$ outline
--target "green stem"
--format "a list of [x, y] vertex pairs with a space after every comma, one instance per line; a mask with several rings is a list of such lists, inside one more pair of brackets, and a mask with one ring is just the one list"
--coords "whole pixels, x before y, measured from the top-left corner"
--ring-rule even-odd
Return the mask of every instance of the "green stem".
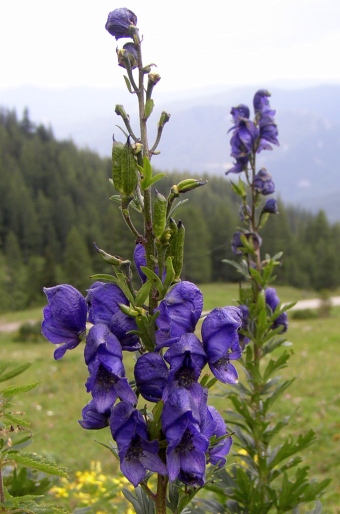
[[160, 475], [158, 475], [157, 486], [156, 507], [156, 514], [166, 514], [166, 497], [168, 478], [164, 476]]
[[[5, 499], [4, 494], [4, 489], [2, 473], [2, 469], [0, 466], [0, 502], [3, 503], [4, 503]], [[5, 511], [5, 508], [3, 507], [1, 507], [0, 511]]]
[[[153, 232], [152, 206], [151, 193], [151, 188], [149, 187], [144, 192], [144, 232], [146, 255], [147, 267], [154, 271], [155, 267], [155, 240]], [[138, 38], [137, 50], [139, 74], [139, 85], [137, 93], [139, 109], [140, 130], [141, 138], [141, 142], [143, 146], [143, 154], [151, 158], [148, 146], [147, 125], [147, 120], [145, 117], [145, 101], [144, 78], [142, 58], [141, 47], [139, 37]], [[149, 298], [149, 313], [152, 315], [157, 305], [156, 292], [155, 288], [152, 287]]]

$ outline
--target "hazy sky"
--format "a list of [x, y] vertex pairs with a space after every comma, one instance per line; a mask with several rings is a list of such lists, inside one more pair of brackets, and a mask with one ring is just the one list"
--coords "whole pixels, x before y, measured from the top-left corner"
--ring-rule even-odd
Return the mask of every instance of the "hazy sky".
[[321, 83], [340, 82], [339, 50], [340, 46], [340, 0], [212, 0], [208, 1], [186, 0], [131, 0], [126, 3], [103, 0], [60, 0], [53, 2], [46, 0], [2, 0], [0, 7], [1, 30], [0, 34], [1, 58], [0, 89], [22, 84], [33, 84], [52, 87], [66, 87], [80, 85], [111, 87], [121, 86], [123, 70], [116, 65], [115, 47], [124, 44], [125, 40], [117, 41], [104, 30], [108, 12], [118, 7], [127, 7], [137, 15], [140, 34], [144, 36], [143, 49], [144, 65], [154, 61], [158, 66], [157, 71], [162, 76], [162, 91], [219, 84], [230, 85], [269, 83], [288, 81], [294, 86], [312, 82]]

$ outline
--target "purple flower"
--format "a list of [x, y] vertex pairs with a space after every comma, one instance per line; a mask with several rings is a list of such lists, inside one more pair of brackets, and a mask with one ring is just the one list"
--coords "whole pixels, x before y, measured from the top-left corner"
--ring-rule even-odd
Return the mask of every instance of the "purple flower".
[[255, 114], [255, 115], [259, 117], [262, 116], [268, 116], [273, 117], [275, 114], [275, 110], [271, 110], [270, 107], [269, 102], [269, 98], [271, 95], [269, 91], [264, 89], [261, 89], [256, 92], [254, 96], [253, 103]]
[[100, 413], [104, 413], [113, 406], [117, 398], [133, 404], [137, 404], [137, 399], [127, 380], [122, 360], [122, 350], [119, 341], [110, 331], [106, 325], [102, 324], [96, 324], [91, 328], [87, 337], [85, 349], [85, 361], [88, 366], [90, 376], [86, 383], [87, 392], [91, 392], [96, 410]]
[[205, 365], [207, 360], [202, 344], [194, 334], [191, 333], [187, 334], [183, 334], [180, 339], [169, 348], [163, 357], [170, 365], [170, 370], [167, 387], [165, 389], [163, 395], [163, 399], [165, 402], [175, 387], [182, 387], [188, 389], [192, 395], [196, 394], [197, 389], [196, 385], [202, 369]]
[[52, 344], [63, 344], [53, 352], [56, 360], [61, 359], [68, 349], [72, 349], [79, 345], [82, 336], [86, 330], [86, 319], [87, 313], [85, 300], [81, 293], [71, 285], [65, 284], [43, 289], [48, 299], [48, 304], [43, 310], [44, 319], [42, 325], [42, 333]]
[[160, 303], [158, 308], [160, 313], [157, 319], [157, 323], [158, 329], [156, 333], [156, 342], [159, 347], [165, 346], [169, 346], [175, 342], [182, 334], [187, 333], [194, 332], [197, 323], [201, 315], [203, 306], [203, 295], [196, 285], [190, 282], [184, 281], [172, 287], [165, 297]]
[[135, 365], [134, 372], [137, 387], [144, 399], [153, 402], [157, 402], [162, 399], [162, 395], [167, 382], [169, 371], [162, 356], [157, 353], [150, 352], [139, 357]]
[[109, 425], [109, 418], [111, 414], [111, 410], [109, 409], [103, 413], [99, 413], [96, 408], [93, 398], [82, 410], [82, 420], [78, 421], [81, 426], [85, 429], [96, 430], [104, 428]]
[[162, 428], [168, 441], [176, 440], [181, 438], [189, 422], [195, 424], [199, 427], [201, 423], [204, 423], [206, 412], [207, 390], [197, 383], [189, 390], [182, 387], [177, 387], [173, 388], [165, 402], [162, 413]]
[[103, 323], [109, 326], [113, 315], [120, 310], [119, 308], [119, 304], [130, 305], [125, 295], [117, 285], [111, 283], [95, 282], [88, 290], [86, 300], [88, 307], [89, 316], [88, 317], [89, 322], [94, 324], [99, 323]]
[[135, 44], [131, 42], [127, 42], [123, 47], [122, 50], [118, 51], [118, 63], [120, 67], [126, 68], [126, 65], [124, 61], [124, 55], [128, 58], [130, 66], [131, 69], [135, 69], [138, 65], [138, 59], [137, 50]]
[[256, 251], [262, 244], [262, 239], [258, 234], [254, 233], [243, 233], [238, 231], [234, 233], [231, 243], [232, 252], [236, 255], [242, 255], [248, 251], [242, 251], [242, 249], [247, 250], [241, 238], [241, 235], [245, 237], [249, 245]]
[[110, 34], [116, 38], [116, 40], [127, 37], [132, 37], [130, 26], [137, 26], [137, 18], [135, 14], [131, 11], [126, 8], [118, 8], [113, 11], [109, 13], [105, 28]]
[[233, 107], [230, 112], [232, 116], [233, 120], [233, 121], [236, 125], [240, 120], [241, 119], [249, 119], [250, 113], [249, 107], [243, 104], [241, 104], [236, 107]]
[[240, 358], [242, 353], [239, 343], [238, 331], [242, 324], [241, 311], [236, 307], [225, 307], [221, 308], [216, 308], [211, 311], [204, 320], [202, 326], [202, 336], [204, 348], [207, 356], [210, 369], [217, 379], [224, 383], [236, 383], [238, 379], [237, 371], [230, 361]]
[[[275, 288], [267, 288], [265, 291], [265, 295], [266, 303], [270, 308], [273, 314], [278, 306], [279, 306], [280, 302], [279, 298], [276, 292]], [[279, 327], [283, 327], [280, 333], [286, 332], [288, 327], [288, 317], [286, 312], [283, 312], [277, 316], [274, 321], [272, 327], [274, 329]]]
[[264, 195], [268, 195], [274, 193], [275, 191], [275, 185], [271, 178], [271, 176], [267, 171], [265, 168], [261, 168], [254, 178], [253, 184], [256, 191]]
[[89, 322], [95, 324], [102, 323], [108, 326], [110, 330], [119, 340], [124, 350], [133, 351], [137, 350], [140, 346], [138, 336], [128, 333], [133, 330], [137, 330], [137, 326], [135, 320], [121, 311], [118, 304], [129, 305], [129, 301], [121, 290], [117, 285], [110, 283], [95, 282], [88, 290], [86, 300], [88, 307], [89, 317], [88, 315]]
[[206, 459], [205, 454], [208, 450], [209, 442], [207, 438], [203, 435], [195, 424], [188, 422], [187, 426], [183, 434], [177, 439], [172, 440], [167, 447], [166, 455], [170, 482], [177, 479], [190, 486], [203, 486], [206, 464]]
[[272, 150], [272, 146], [268, 143], [274, 144], [278, 146], [279, 144], [277, 137], [278, 137], [278, 133], [277, 126], [274, 120], [275, 110], [271, 110], [268, 98], [272, 95], [266, 90], [262, 89], [255, 94], [253, 103], [255, 112], [255, 117], [259, 127], [260, 137], [259, 144], [257, 148], [257, 153], [264, 149]]
[[240, 119], [234, 130], [232, 137], [230, 141], [232, 151], [230, 155], [236, 159], [241, 158], [248, 157], [254, 149], [257, 141], [259, 137], [259, 131], [253, 122], [244, 119]]
[[143, 283], [145, 282], [147, 278], [143, 271], [141, 270], [141, 266], [146, 266], [146, 253], [144, 245], [141, 243], [137, 243], [134, 249], [134, 255], [133, 255], [136, 268], [139, 275]]
[[235, 162], [233, 167], [231, 168], [226, 172], [224, 173], [227, 175], [230, 173], [240, 173], [247, 170], [247, 168], [249, 161], [249, 156], [245, 156], [247, 157], [241, 157], [236, 159], [236, 162]]
[[219, 468], [226, 464], [226, 456], [229, 452], [232, 444], [232, 438], [228, 436], [224, 420], [217, 410], [211, 406], [207, 406], [208, 414], [204, 426], [201, 428], [202, 434], [209, 439], [214, 436], [218, 438], [223, 436], [227, 436], [209, 448], [208, 454], [209, 456], [208, 461], [214, 465], [219, 464]]
[[262, 210], [262, 213], [278, 214], [278, 207], [276, 199], [272, 198], [267, 200]]
[[120, 462], [120, 468], [125, 477], [136, 487], [143, 481], [148, 470], [158, 473], [162, 475], [167, 475], [167, 468], [158, 455], [159, 447], [158, 441], [149, 441], [146, 423], [141, 413], [130, 404], [123, 401], [113, 408], [110, 420], [110, 425], [112, 436], [117, 443]]
[[189, 359], [193, 366], [197, 370], [198, 376], [206, 363], [207, 358], [202, 345], [198, 338], [192, 333], [186, 333], [181, 336], [179, 340], [170, 347], [165, 353], [164, 358], [170, 365], [171, 369], [178, 370], [184, 366], [185, 366]]

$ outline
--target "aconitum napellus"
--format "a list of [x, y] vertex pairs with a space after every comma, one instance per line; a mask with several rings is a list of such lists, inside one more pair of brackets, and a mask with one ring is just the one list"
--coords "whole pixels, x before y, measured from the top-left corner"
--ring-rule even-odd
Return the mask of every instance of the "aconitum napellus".
[[113, 11], [109, 13], [105, 28], [108, 32], [117, 39], [132, 37], [131, 27], [135, 27], [137, 24], [137, 17], [133, 12], [126, 8], [118, 8]]
[[96, 324], [91, 328], [87, 337], [84, 356], [90, 375], [86, 383], [87, 392], [91, 392], [96, 410], [100, 413], [104, 413], [113, 406], [118, 398], [135, 405], [138, 402], [136, 396], [129, 384], [128, 380], [125, 376], [125, 371], [122, 359], [122, 351], [121, 346], [117, 338], [110, 331], [106, 325], [102, 324]]
[[79, 291], [72, 286], [67, 284], [63, 284], [56, 286], [43, 289], [48, 299], [48, 304], [43, 310], [42, 334], [53, 344], [62, 344], [54, 351], [54, 358], [57, 360], [61, 359], [67, 350], [76, 348], [85, 334], [87, 312], [86, 303], [84, 298]]
[[229, 361], [239, 359], [242, 353], [239, 343], [238, 331], [242, 324], [242, 312], [236, 307], [225, 307], [223, 308], [216, 308], [211, 311], [204, 320], [202, 326], [202, 336], [204, 348], [207, 356], [209, 367], [216, 378], [222, 382], [234, 384], [238, 381], [238, 375], [236, 369]]
[[130, 403], [123, 401], [113, 408], [110, 420], [110, 427], [112, 435], [117, 444], [121, 471], [136, 488], [144, 479], [148, 470], [164, 475], [168, 474], [167, 467], [162, 461], [158, 454], [159, 450], [159, 444], [157, 440], [150, 441], [148, 435], [146, 423], [143, 416], [140, 411], [134, 408]]
[[[276, 292], [275, 288], [270, 288], [265, 289], [265, 297], [266, 303], [270, 308], [273, 313], [280, 304], [280, 300]], [[288, 326], [288, 316], [286, 312], [282, 312], [279, 316], [277, 316], [273, 323], [272, 327], [273, 329], [281, 327], [281, 333], [287, 332]]]
[[203, 295], [196, 285], [187, 281], [182, 281], [172, 287], [165, 297], [160, 303], [158, 309], [160, 314], [157, 319], [157, 323], [158, 329], [156, 333], [156, 341], [158, 346], [171, 346], [182, 334], [187, 333], [194, 332], [197, 323], [201, 315], [203, 307]]

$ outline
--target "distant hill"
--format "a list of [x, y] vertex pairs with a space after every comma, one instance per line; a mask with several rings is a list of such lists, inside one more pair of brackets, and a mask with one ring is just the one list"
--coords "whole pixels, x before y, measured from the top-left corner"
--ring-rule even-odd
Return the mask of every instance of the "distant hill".
[[[331, 221], [340, 220], [340, 151], [340, 86], [324, 85], [295, 90], [287, 89], [269, 88], [272, 94], [271, 106], [278, 111], [276, 117], [279, 127], [280, 147], [272, 152], [263, 152], [259, 157], [258, 163], [272, 173], [278, 192], [284, 201], [309, 209], [313, 212], [323, 208]], [[160, 146], [161, 153], [153, 162], [158, 169], [187, 171], [196, 175], [206, 173], [222, 176], [231, 164], [228, 131], [231, 125], [229, 112], [231, 107], [240, 103], [251, 105], [255, 88], [201, 90], [172, 94], [163, 93], [161, 83], [155, 93], [155, 112], [150, 121], [150, 126], [156, 126], [160, 112], [164, 109], [172, 115], [165, 129]], [[108, 156], [111, 151], [111, 136], [113, 132], [119, 140], [119, 129], [115, 126], [121, 122], [114, 112], [116, 103], [123, 103], [135, 123], [134, 97], [121, 87], [109, 89], [77, 88], [63, 90], [43, 89], [35, 87], [20, 87], [0, 92], [0, 106], [16, 108], [19, 114], [27, 106], [33, 119], [52, 126], [56, 138], [71, 139], [80, 147], [87, 147], [98, 152], [102, 156]]]

